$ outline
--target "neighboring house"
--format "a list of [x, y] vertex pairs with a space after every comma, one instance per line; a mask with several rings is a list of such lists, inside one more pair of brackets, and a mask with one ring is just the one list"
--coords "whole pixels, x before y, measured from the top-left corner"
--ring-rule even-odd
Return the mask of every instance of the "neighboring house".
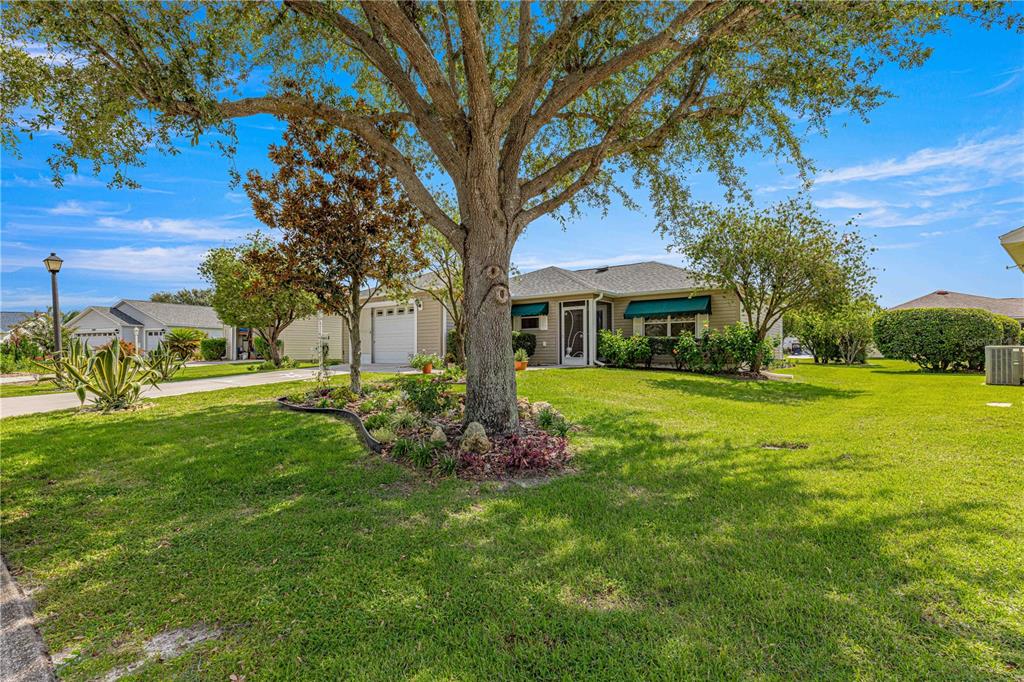
[[1020, 270], [1024, 273], [1024, 227], [1020, 227], [1005, 234], [1000, 237], [1000, 243], [1010, 256]]
[[8, 338], [15, 327], [37, 316], [37, 312], [25, 312], [5, 311], [0, 313], [0, 342], [5, 342]]
[[74, 328], [73, 335], [85, 341], [92, 347], [102, 346], [117, 338], [134, 344], [143, 351], [150, 351], [156, 348], [167, 331], [174, 328], [189, 327], [205, 332], [210, 338], [227, 338], [229, 351], [233, 349], [235, 329], [222, 323], [212, 307], [134, 300], [123, 300], [112, 307], [89, 306], [68, 321], [68, 325]]
[[1007, 316], [1024, 323], [1024, 298], [996, 298], [956, 292], [945, 290], [938, 290], [923, 296], [892, 307], [893, 310], [921, 308], [970, 308], [986, 310], [990, 312]]

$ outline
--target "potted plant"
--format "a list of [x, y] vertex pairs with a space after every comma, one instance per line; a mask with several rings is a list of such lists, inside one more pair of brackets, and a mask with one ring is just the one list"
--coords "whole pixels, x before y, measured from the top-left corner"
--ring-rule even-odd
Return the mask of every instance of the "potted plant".
[[440, 366], [441, 362], [440, 357], [435, 354], [429, 354], [422, 353], [411, 356], [409, 363], [412, 368], [419, 369], [425, 374], [431, 374], [434, 365]]
[[515, 351], [514, 356], [515, 371], [521, 371], [527, 368], [529, 356], [525, 348], [520, 348]]

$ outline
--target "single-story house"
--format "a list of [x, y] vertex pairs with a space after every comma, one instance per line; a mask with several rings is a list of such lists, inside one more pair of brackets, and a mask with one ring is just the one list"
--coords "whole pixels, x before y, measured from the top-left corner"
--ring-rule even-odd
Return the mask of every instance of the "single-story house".
[[15, 328], [23, 323], [36, 317], [40, 313], [34, 312], [4, 311], [0, 313], [0, 342], [5, 342]]
[[1024, 273], [1024, 225], [1005, 234], [1000, 237], [1000, 243], [1020, 270]]
[[1024, 324], [1024, 297], [996, 298], [950, 291], [946, 290], [937, 290], [928, 294], [892, 307], [892, 310], [923, 308], [967, 308], [980, 309], [1010, 317]]
[[[719, 329], [741, 321], [741, 306], [737, 297], [726, 291], [701, 287], [690, 271], [668, 264], [652, 261], [577, 270], [549, 267], [515, 277], [511, 283], [513, 330], [531, 332], [537, 336], [537, 348], [531, 362], [540, 365], [592, 365], [597, 363], [597, 340], [599, 330], [620, 330], [624, 335], [675, 336], [686, 330], [699, 338], [706, 329]], [[780, 339], [783, 327], [779, 321], [769, 332], [773, 336]]]
[[[537, 337], [537, 348], [531, 362], [536, 365], [596, 365], [597, 334], [600, 329], [621, 330], [624, 335], [674, 336], [685, 330], [701, 337], [706, 328], [719, 329], [741, 320], [741, 307], [735, 294], [699, 286], [690, 271], [657, 261], [630, 264], [577, 270], [549, 267], [512, 278], [511, 285], [513, 330], [531, 333]], [[425, 293], [417, 293], [410, 301], [397, 301], [382, 297], [373, 298], [364, 309], [360, 326], [363, 363], [406, 363], [415, 352], [446, 354], [447, 331], [452, 325], [442, 305]], [[284, 353], [293, 358], [311, 358], [321, 325], [330, 347], [329, 356], [349, 360], [348, 335], [341, 317], [326, 316], [301, 319], [283, 331]], [[781, 337], [781, 321], [771, 331], [772, 336]]]
[[112, 306], [91, 306], [84, 309], [67, 323], [74, 328], [73, 336], [82, 339], [92, 347], [104, 346], [116, 338], [132, 343], [145, 352], [156, 348], [166, 332], [173, 328], [194, 328], [204, 332], [211, 338], [227, 338], [229, 350], [236, 333], [234, 327], [223, 324], [212, 307], [136, 300], [123, 300]]

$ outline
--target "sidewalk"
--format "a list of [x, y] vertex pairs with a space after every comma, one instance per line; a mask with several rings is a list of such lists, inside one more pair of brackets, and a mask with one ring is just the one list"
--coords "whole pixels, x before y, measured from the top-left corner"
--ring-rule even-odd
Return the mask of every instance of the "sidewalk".
[[[316, 368], [304, 368], [267, 372], [233, 375], [213, 378], [174, 382], [160, 384], [159, 388], [150, 386], [143, 389], [143, 395], [149, 397], [164, 397], [231, 388], [254, 386], [308, 379], [312, 378]], [[5, 398], [0, 398], [0, 418], [10, 417], [75, 408], [81, 403], [75, 393], [58, 393]], [[334, 370], [339, 374], [347, 374], [347, 367], [343, 370]]]

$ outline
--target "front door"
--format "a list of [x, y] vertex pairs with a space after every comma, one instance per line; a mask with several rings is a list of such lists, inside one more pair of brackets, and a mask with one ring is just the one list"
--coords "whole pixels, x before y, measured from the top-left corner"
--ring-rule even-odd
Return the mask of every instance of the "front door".
[[566, 365], [586, 365], [586, 321], [585, 306], [564, 306], [562, 312], [562, 323], [561, 327], [562, 341], [562, 363]]

